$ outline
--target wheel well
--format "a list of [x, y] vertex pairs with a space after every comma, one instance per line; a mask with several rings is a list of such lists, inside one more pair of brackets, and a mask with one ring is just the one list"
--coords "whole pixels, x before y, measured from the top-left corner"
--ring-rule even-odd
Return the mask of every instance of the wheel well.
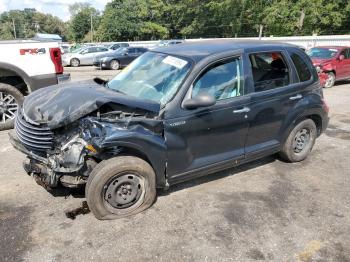
[[313, 120], [316, 126], [317, 130], [317, 135], [320, 135], [322, 130], [322, 118], [318, 115], [311, 115], [306, 117], [306, 118]]
[[16, 72], [6, 69], [4, 69], [0, 68], [0, 82], [3, 83], [11, 85], [18, 89], [23, 95], [28, 95], [30, 91], [27, 84], [22, 77], [17, 74]]
[[74, 60], [78, 60], [80, 64], [80, 60], [78, 58], [74, 57], [70, 59], [70, 65], [73, 59]]
[[142, 152], [134, 148], [126, 147], [122, 147], [120, 153], [118, 154], [133, 156], [138, 157], [142, 159], [152, 166], [153, 169], [153, 166], [151, 162], [146, 155]]

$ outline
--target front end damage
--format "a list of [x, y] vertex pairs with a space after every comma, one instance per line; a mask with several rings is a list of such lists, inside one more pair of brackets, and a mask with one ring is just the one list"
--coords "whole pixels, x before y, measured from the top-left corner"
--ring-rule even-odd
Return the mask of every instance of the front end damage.
[[[166, 163], [162, 156], [165, 149], [165, 144], [163, 136], [163, 125], [161, 120], [158, 120], [156, 116], [145, 113], [125, 112], [120, 110], [101, 113], [99, 110], [72, 123], [52, 130], [45, 124], [38, 124], [23, 116], [23, 112], [20, 109], [15, 124], [15, 132], [10, 133], [10, 141], [15, 148], [27, 155], [27, 159], [23, 165], [28, 174], [32, 175], [38, 183], [47, 188], [54, 188], [60, 183], [66, 187], [74, 188], [79, 187], [85, 184], [89, 175], [100, 161], [113, 157], [120, 154], [136, 154], [143, 158], [147, 158], [146, 154], [142, 153], [148, 150], [156, 150], [154, 157], [160, 162]], [[163, 165], [159, 164], [156, 168], [160, 170], [164, 169]]]

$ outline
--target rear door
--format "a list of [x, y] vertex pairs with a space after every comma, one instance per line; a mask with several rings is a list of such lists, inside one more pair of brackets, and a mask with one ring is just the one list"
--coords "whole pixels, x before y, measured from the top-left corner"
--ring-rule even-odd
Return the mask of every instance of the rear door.
[[269, 151], [272, 153], [278, 150], [282, 137], [282, 133], [284, 122], [286, 117], [296, 104], [302, 97], [300, 92], [301, 88], [293, 72], [291, 61], [286, 51], [281, 49], [269, 51], [249, 53], [248, 55], [252, 73], [254, 86], [254, 91], [251, 96], [250, 111], [250, 125], [247, 138], [246, 147], [246, 158], [255, 158]]
[[248, 115], [249, 110], [247, 107], [250, 99], [249, 95], [245, 95], [243, 67], [242, 66], [242, 58], [239, 56], [215, 62], [202, 71], [193, 83], [188, 94], [192, 98], [202, 92], [208, 93], [216, 98], [216, 104], [209, 107], [182, 111], [182, 116], [169, 119], [165, 121], [165, 134], [168, 151], [168, 159], [167, 174], [172, 182], [186, 179], [201, 172], [211, 170], [216, 167], [226, 164], [233, 165], [234, 161], [244, 157], [244, 148], [245, 140], [248, 129]]

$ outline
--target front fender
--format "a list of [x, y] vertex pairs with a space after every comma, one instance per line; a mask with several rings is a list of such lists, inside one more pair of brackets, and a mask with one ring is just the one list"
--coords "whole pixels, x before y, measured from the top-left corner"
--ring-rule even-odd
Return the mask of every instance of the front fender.
[[116, 122], [103, 122], [90, 118], [84, 120], [84, 132], [89, 132], [91, 142], [98, 152], [105, 153], [109, 153], [113, 156], [119, 153], [118, 149], [131, 149], [144, 155], [150, 163], [155, 172], [157, 180], [157, 187], [165, 187], [166, 183], [165, 177], [166, 163], [166, 147], [164, 138], [162, 135], [161, 128], [157, 125], [162, 125], [162, 121], [156, 120], [147, 120], [153, 122], [154, 121], [153, 125], [146, 125], [141, 122], [129, 124], [131, 123], [126, 121]]

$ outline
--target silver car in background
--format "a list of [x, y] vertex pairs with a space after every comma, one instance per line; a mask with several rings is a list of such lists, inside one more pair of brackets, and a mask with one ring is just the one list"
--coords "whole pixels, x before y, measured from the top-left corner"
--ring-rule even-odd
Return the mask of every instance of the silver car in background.
[[84, 47], [76, 50], [70, 53], [65, 54], [62, 56], [62, 60], [63, 66], [71, 66], [76, 67], [82, 65], [92, 65], [95, 56], [101, 54], [106, 53], [112, 51], [108, 49], [108, 48], [100, 46], [93, 46], [89, 47]]

